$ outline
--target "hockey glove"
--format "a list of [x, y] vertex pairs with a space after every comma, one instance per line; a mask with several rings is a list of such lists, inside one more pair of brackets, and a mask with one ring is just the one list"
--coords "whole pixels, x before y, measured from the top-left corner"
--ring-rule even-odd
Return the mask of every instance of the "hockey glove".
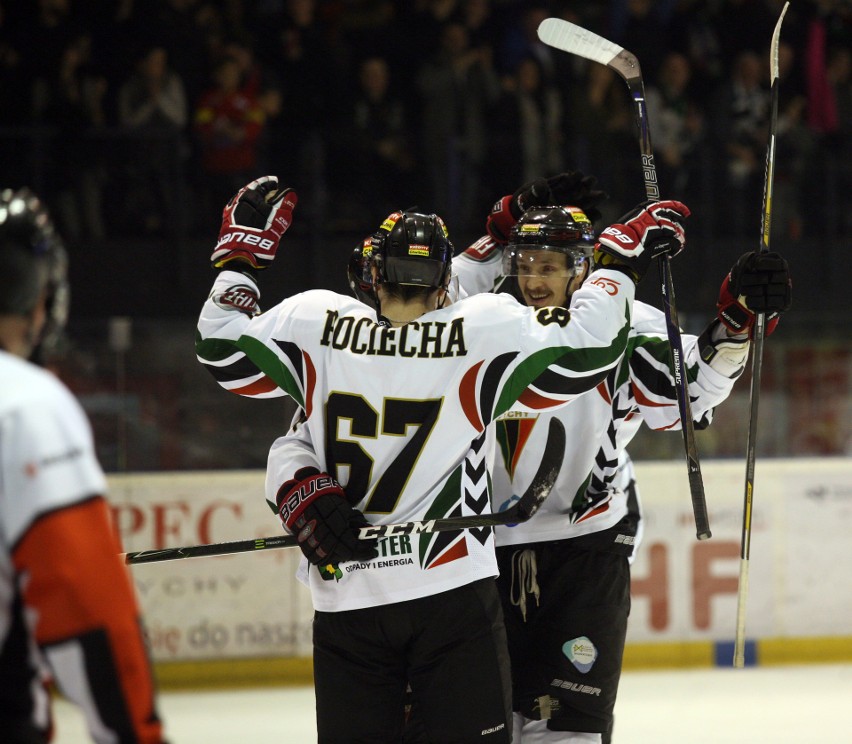
[[551, 204], [577, 207], [583, 211], [592, 223], [601, 219], [602, 215], [597, 206], [609, 198], [607, 193], [597, 188], [597, 179], [592, 176], [586, 176], [580, 171], [569, 171], [547, 179], [551, 192]]
[[508, 241], [512, 228], [528, 208], [554, 205], [573, 206], [582, 209], [593, 223], [602, 216], [596, 206], [609, 197], [606, 193], [596, 188], [597, 182], [596, 178], [584, 175], [581, 171], [568, 171], [545, 179], [540, 178], [523, 185], [512, 194], [503, 198], [496, 202], [487, 221], [486, 228], [489, 235], [499, 243], [504, 244]]
[[487, 219], [486, 228], [488, 233], [494, 240], [503, 245], [507, 244], [512, 228], [528, 208], [535, 206], [545, 206], [549, 204], [551, 199], [551, 194], [547, 179], [539, 178], [522, 186], [511, 195], [505, 196], [495, 203]]
[[336, 564], [353, 560], [364, 561], [377, 557], [377, 540], [361, 540], [358, 536], [358, 528], [369, 524], [361, 512], [352, 508], [345, 496], [344, 492], [334, 478], [311, 467], [299, 469], [293, 479], [283, 484], [279, 490], [276, 498], [279, 514], [286, 529], [297, 536], [300, 549], [309, 561], [314, 565]]
[[264, 269], [274, 260], [280, 239], [292, 223], [292, 214], [298, 199], [296, 192], [288, 188], [278, 190], [278, 179], [273, 176], [265, 176], [250, 183], [239, 191], [225, 206], [217, 245], [211, 256], [212, 265], [216, 268], [226, 268], [246, 269], [245, 265], [236, 267], [226, 265], [232, 262], [247, 264], [253, 269]]
[[620, 270], [628, 274], [637, 282], [643, 278], [654, 258], [667, 254], [673, 257], [685, 247], [685, 233], [681, 222], [691, 214], [687, 206], [677, 201], [645, 202], [623, 217], [620, 221], [603, 230], [595, 247], [595, 265]]
[[765, 336], [771, 335], [778, 323], [780, 314], [789, 309], [792, 302], [792, 285], [788, 265], [785, 259], [775, 252], [747, 252], [739, 258], [722, 284], [717, 304], [719, 319], [729, 330], [737, 334], [748, 332], [752, 338], [756, 314], [762, 312], [766, 314]]

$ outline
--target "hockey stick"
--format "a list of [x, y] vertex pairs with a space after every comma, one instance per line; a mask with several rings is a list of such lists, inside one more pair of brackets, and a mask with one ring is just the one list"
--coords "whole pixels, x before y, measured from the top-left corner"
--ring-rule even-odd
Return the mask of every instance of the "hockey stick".
[[[751, 534], [759, 393], [765, 332], [765, 313], [756, 313], [753, 338], [752, 376], [750, 390], [750, 408], [747, 449], [742, 532], [737, 604], [736, 627], [733, 662], [734, 667], [741, 668], [745, 666], [745, 619]], [[769, 249], [778, 106], [779, 48], [781, 25], [790, 2], [786, 2], [775, 26], [770, 45], [771, 105], [769, 139], [766, 155], [765, 176], [762, 207], [760, 253], [766, 253]]]
[[[564, 426], [558, 418], [552, 417], [549, 425], [548, 438], [539, 467], [531, 483], [519, 500], [509, 509], [496, 513], [443, 518], [394, 524], [375, 525], [359, 528], [359, 538], [367, 539], [423, 533], [428, 533], [515, 524], [528, 521], [538, 510], [549, 494], [560, 471], [565, 452], [566, 438]], [[197, 557], [221, 555], [299, 546], [296, 536], [287, 534], [267, 538], [154, 550], [129, 552], [122, 555], [125, 564], [135, 564], [157, 562]]]
[[[538, 27], [538, 36], [542, 42], [555, 48], [607, 66], [614, 71], [626, 82], [635, 106], [635, 115], [639, 130], [643, 176], [647, 200], [658, 201], [660, 197], [645, 101], [644, 85], [639, 63], [635, 55], [619, 46], [583, 28], [562, 19], [547, 18]], [[683, 363], [684, 356], [669, 257], [665, 255], [659, 258], [662, 298], [670, 348], [672, 369], [684, 443], [689, 485], [698, 540], [711, 538], [705, 493], [694, 432], [694, 426]]]

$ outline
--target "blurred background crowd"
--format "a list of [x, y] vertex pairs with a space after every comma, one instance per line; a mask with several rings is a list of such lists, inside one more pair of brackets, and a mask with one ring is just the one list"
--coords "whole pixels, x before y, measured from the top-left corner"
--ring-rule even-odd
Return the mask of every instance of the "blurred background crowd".
[[[547, 48], [535, 36], [541, 19], [557, 15], [594, 31], [635, 53], [642, 66], [661, 195], [690, 205], [689, 251], [674, 264], [677, 303], [685, 329], [698, 333], [711, 318], [722, 275], [741, 252], [758, 248], [770, 106], [768, 46], [784, 0], [56, 0], [0, 1], [0, 158], [3, 187], [30, 186], [47, 201], [70, 252], [73, 312], [66, 353], [54, 362], [95, 421], [103, 465], [109, 470], [263, 467], [268, 445], [287, 423], [288, 404], [274, 410], [252, 401], [225, 401], [193, 360], [193, 322], [211, 280], [206, 258], [217, 235], [222, 205], [238, 188], [259, 175], [274, 173], [300, 193], [295, 222], [263, 284], [265, 304], [310, 286], [345, 291], [345, 263], [355, 243], [395, 209], [418, 206], [444, 216], [458, 251], [480, 235], [491, 203], [532, 178], [575, 168], [596, 176], [610, 196], [603, 219], [610, 222], [644, 198], [637, 131], [626, 85], [608, 68]], [[849, 342], [852, 216], [852, 4], [847, 0], [793, 0], [785, 19], [780, 50], [778, 135], [771, 246], [789, 258], [794, 278], [794, 306], [766, 348], [762, 415], [769, 417], [758, 452], [772, 455], [849, 454], [852, 353]], [[707, 456], [740, 456], [744, 451], [748, 382], [737, 385], [742, 405], [730, 404], [699, 442]], [[634, 457], [677, 456], [679, 441], [674, 433], [671, 446], [637, 439]], [[660, 305], [653, 278], [642, 285], [643, 299]]]

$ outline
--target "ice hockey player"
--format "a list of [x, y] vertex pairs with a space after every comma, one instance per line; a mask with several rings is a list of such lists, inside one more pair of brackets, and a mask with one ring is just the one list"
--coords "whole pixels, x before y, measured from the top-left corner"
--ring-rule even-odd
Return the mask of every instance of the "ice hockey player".
[[[640, 508], [627, 446], [643, 423], [655, 430], [672, 431], [680, 428], [665, 320], [658, 308], [636, 301], [626, 353], [594, 392], [555, 412], [508, 413], [497, 420], [499, 451], [493, 471], [494, 510], [508, 507], [529, 482], [540, 461], [550, 417], [558, 416], [569, 433], [563, 466], [551, 494], [530, 522], [496, 529], [500, 595], [504, 611], [512, 665], [515, 742], [575, 744], [609, 741], [630, 608], [630, 559], [638, 539]], [[597, 207], [607, 197], [592, 178], [573, 171], [529, 184], [497, 202], [488, 221], [488, 235], [458, 256], [453, 263], [462, 289], [487, 286], [500, 277], [528, 307], [569, 306], [575, 293], [588, 281], [596, 258], [609, 259], [603, 249], [636, 244], [658, 227], [650, 220], [668, 207], [644, 204], [595, 237], [593, 222], [601, 217]], [[772, 332], [792, 299], [788, 264], [776, 253], [741, 255], [722, 282], [715, 316], [699, 336], [682, 335], [691, 407], [696, 429], [710, 425], [715, 407], [724, 401], [745, 368], [755, 313], [767, 313], [767, 334]], [[551, 206], [522, 208], [532, 189], [545, 194], [550, 186]]]
[[250, 396], [290, 395], [304, 412], [311, 441], [320, 443], [318, 469], [277, 474], [273, 447], [267, 476], [286, 528], [297, 534], [310, 567], [308, 579], [314, 605], [314, 664], [319, 740], [397, 740], [402, 732], [405, 685], [416, 689], [420, 714], [433, 740], [507, 742], [511, 736], [510, 683], [503, 622], [493, 577], [497, 574], [491, 530], [440, 533], [379, 545], [357, 539], [356, 529], [368, 513], [376, 524], [489, 511], [485, 457], [491, 446], [495, 419], [506, 412], [555, 408], [594, 388], [623, 355], [635, 287], [657, 254], [681, 249], [679, 221], [689, 210], [672, 201], [662, 216], [645, 215], [658, 229], [647, 232], [645, 243], [605, 248], [610, 266], [593, 271], [568, 308], [528, 308], [507, 297], [488, 293], [443, 307], [454, 253], [445, 225], [435, 214], [394, 212], [380, 225], [373, 240], [372, 275], [377, 311], [352, 298], [322, 290], [302, 292], [259, 314], [256, 272], [274, 260], [280, 238], [290, 224], [297, 196], [268, 175], [247, 185], [227, 204], [212, 264], [220, 270], [199, 319], [196, 349], [199, 359], [226, 390]]
[[8, 744], [43, 744], [52, 737], [50, 682], [83, 712], [92, 741], [107, 744], [161, 744], [164, 740], [155, 705], [154, 681], [144, 641], [139, 608], [105, 500], [106, 480], [96, 459], [90, 426], [79, 403], [54, 375], [27, 360], [41, 348], [52, 345], [64, 326], [68, 300], [65, 251], [44, 206], [30, 190], [0, 191], [0, 359], [0, 661], [0, 740]]

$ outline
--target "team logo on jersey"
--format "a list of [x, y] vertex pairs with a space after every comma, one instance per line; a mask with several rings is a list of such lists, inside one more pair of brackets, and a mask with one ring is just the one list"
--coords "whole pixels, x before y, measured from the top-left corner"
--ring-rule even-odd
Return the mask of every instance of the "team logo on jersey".
[[229, 288], [224, 292], [213, 297], [214, 303], [224, 309], [234, 309], [249, 315], [255, 315], [258, 311], [258, 294], [252, 287], [245, 285], [236, 285]]
[[501, 418], [498, 422], [496, 429], [498, 443], [505, 467], [509, 476], [510, 480], [514, 480], [516, 466], [536, 423], [538, 413], [535, 418]]
[[597, 649], [591, 641], [585, 635], [563, 643], [562, 650], [565, 656], [581, 673], [585, 673], [589, 672], [595, 662], [598, 655]]

